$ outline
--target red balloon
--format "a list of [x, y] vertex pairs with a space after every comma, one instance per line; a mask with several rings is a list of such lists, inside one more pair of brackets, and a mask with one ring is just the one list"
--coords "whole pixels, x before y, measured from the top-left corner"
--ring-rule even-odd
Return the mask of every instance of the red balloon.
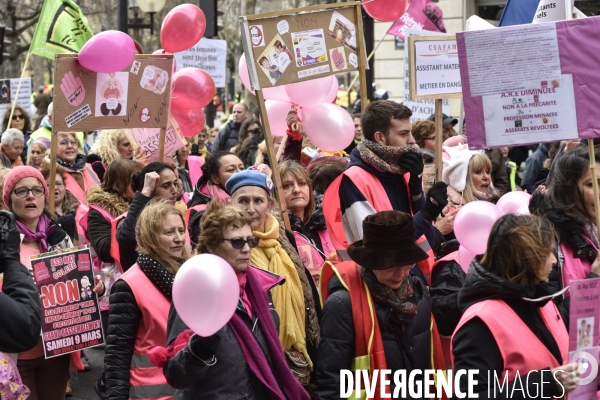
[[205, 32], [206, 24], [206, 19], [204, 14], [198, 6], [191, 4], [183, 4], [173, 8], [164, 19], [161, 29], [160, 37], [161, 43], [165, 51], [171, 53], [181, 52], [190, 48], [199, 42]]
[[185, 109], [198, 109], [207, 105], [212, 99], [216, 92], [215, 82], [210, 75], [201, 69], [191, 67], [187, 67], [181, 69], [174, 74], [172, 78], [172, 86], [171, 97], [172, 105]]
[[199, 133], [205, 124], [205, 114], [203, 108], [190, 110], [188, 109], [182, 109], [175, 106], [171, 106], [171, 114], [175, 119], [185, 137], [190, 137], [194, 136]]
[[361, 0], [364, 10], [374, 19], [383, 22], [395, 21], [405, 13], [410, 3], [410, 0]]

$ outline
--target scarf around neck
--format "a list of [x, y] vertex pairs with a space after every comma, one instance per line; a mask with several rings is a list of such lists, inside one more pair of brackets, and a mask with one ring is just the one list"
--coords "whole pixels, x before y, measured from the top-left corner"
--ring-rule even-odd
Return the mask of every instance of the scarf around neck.
[[26, 226], [18, 220], [16, 222], [17, 228], [19, 229], [20, 233], [24, 235], [23, 242], [37, 240], [38, 242], [40, 253], [44, 253], [48, 252], [48, 237], [54, 230], [54, 225], [50, 224], [50, 219], [44, 214], [42, 214], [39, 219], [37, 227], [37, 232], [32, 231]]
[[290, 223], [292, 230], [302, 233], [313, 231], [319, 231], [327, 229], [325, 219], [322, 208], [322, 201], [323, 195], [318, 193], [314, 192], [315, 206], [315, 210], [310, 219], [306, 225], [301, 221], [303, 220], [288, 210], [288, 214], [290, 219]]
[[275, 287], [271, 291], [275, 308], [280, 318], [279, 336], [284, 351], [288, 351], [293, 347], [304, 355], [312, 367], [312, 363], [307, 353], [305, 323], [305, 304], [301, 281], [293, 262], [278, 241], [279, 235], [279, 223], [274, 216], [267, 214], [265, 221], [265, 232], [253, 231], [254, 236], [260, 239], [258, 246], [251, 251], [250, 263], [262, 269], [269, 271], [285, 278], [286, 284]]
[[172, 288], [175, 275], [169, 271], [152, 257], [146, 254], [140, 254], [138, 257], [137, 262], [141, 269], [148, 278], [170, 302], [172, 299]]
[[401, 175], [405, 173], [405, 169], [399, 166], [398, 162], [401, 158], [403, 154], [410, 152], [418, 152], [418, 149], [414, 146], [386, 146], [364, 138], [356, 147], [362, 160], [373, 167], [378, 171]]
[[230, 196], [227, 192], [217, 185], [214, 184], [210, 181], [209, 181], [200, 188], [199, 192], [211, 198], [211, 199], [215, 199], [223, 205], [229, 205]]
[[86, 162], [86, 156], [82, 154], [78, 154], [76, 157], [75, 163], [70, 163], [61, 159], [57, 158], [56, 160], [58, 164], [70, 170], [74, 171], [78, 171], [82, 170], [85, 166]]
[[397, 289], [392, 289], [380, 283], [379, 282], [372, 270], [359, 266], [359, 272], [362, 278], [371, 292], [373, 298], [376, 303], [386, 306], [391, 306], [393, 310], [391, 316], [391, 320], [397, 324], [404, 325], [410, 322], [417, 313], [418, 308], [415, 301], [413, 290], [408, 278], [404, 280], [401, 286]]

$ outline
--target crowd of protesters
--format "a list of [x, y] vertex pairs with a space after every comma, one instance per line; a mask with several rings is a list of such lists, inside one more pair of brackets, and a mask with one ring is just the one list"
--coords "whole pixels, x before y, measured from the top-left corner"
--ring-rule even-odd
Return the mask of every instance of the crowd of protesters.
[[[30, 256], [86, 244], [94, 250], [94, 293], [99, 299], [106, 344], [103, 371], [94, 388], [102, 399], [340, 399], [341, 370], [389, 370], [476, 369], [482, 372], [475, 391], [484, 397], [491, 383], [484, 372], [508, 373], [508, 384], [500, 396], [508, 399], [522, 376], [533, 370], [526, 384], [559, 398], [576, 386], [579, 372], [575, 364], [568, 364], [569, 296], [555, 295], [573, 280], [599, 278], [598, 238], [590, 162], [587, 144], [577, 141], [483, 151], [468, 150], [466, 131], [456, 134], [457, 119], [443, 115], [443, 181], [435, 181], [435, 125], [429, 120], [411, 123], [411, 109], [387, 99], [369, 104], [362, 114], [353, 114], [356, 133], [350, 146], [334, 154], [317, 150], [313, 159], [305, 157], [302, 149], [313, 146], [306, 138], [296, 109], [289, 109], [287, 138], [279, 160], [269, 160], [260, 119], [243, 103], [234, 104], [229, 121], [218, 131], [205, 128], [174, 153], [155, 163], [121, 130], [102, 130], [89, 150], [81, 133], [57, 133], [55, 192], [50, 193], [52, 102], [35, 130], [25, 109], [17, 106], [9, 122], [10, 108], [4, 116], [0, 152], [0, 271], [3, 275], [0, 311], [0, 389], [20, 399], [59, 400], [72, 393], [68, 380], [70, 364], [82, 370], [80, 352], [46, 359], [42, 350], [40, 298], [31, 276]], [[239, 280], [239, 304], [229, 322], [213, 335], [204, 338], [188, 328], [172, 304], [174, 279], [181, 265], [193, 255], [214, 254], [228, 262]], [[466, 273], [459, 263], [454, 221], [462, 206], [475, 201], [495, 202], [508, 191], [525, 189], [531, 194], [530, 215], [506, 214], [493, 225], [485, 253], [475, 256]], [[272, 163], [278, 163], [285, 213], [276, 200]], [[544, 371], [552, 371], [554, 380], [544, 379]], [[52, 213], [47, 206], [52, 195], [54, 199]], [[466, 376], [459, 386], [466, 392]]]

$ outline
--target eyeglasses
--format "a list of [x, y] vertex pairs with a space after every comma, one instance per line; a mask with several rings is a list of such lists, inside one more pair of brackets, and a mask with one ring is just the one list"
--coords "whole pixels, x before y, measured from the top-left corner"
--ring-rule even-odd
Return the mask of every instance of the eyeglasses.
[[248, 131], [248, 133], [251, 133], [253, 135], [258, 135], [262, 133], [262, 129], [259, 127], [257, 128], [256, 128], [252, 130]]
[[22, 115], [13, 114], [12, 119], [13, 120], [22, 119], [26, 118], [21, 114]]
[[13, 190], [13, 193], [19, 198], [24, 198], [28, 196], [29, 192], [30, 192], [36, 197], [40, 197], [44, 195], [45, 191], [44, 187], [38, 186], [32, 188], [31, 189], [23, 187]]
[[78, 146], [78, 142], [75, 140], [71, 140], [71, 141], [64, 139], [57, 143], [61, 146], [69, 147], [69, 144], [74, 147], [76, 147]]
[[230, 242], [233, 249], [237, 249], [238, 250], [243, 249], [246, 243], [247, 243], [250, 249], [254, 248], [258, 245], [259, 241], [259, 238], [255, 237], [251, 237], [247, 239], [235, 238], [237, 239], [222, 239]]

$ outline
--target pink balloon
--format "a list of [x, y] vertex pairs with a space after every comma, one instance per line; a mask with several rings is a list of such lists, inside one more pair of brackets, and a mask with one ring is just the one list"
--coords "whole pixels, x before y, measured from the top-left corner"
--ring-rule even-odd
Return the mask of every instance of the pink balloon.
[[494, 204], [486, 201], [473, 201], [463, 206], [457, 214], [454, 223], [454, 232], [459, 243], [470, 251], [479, 254], [485, 253], [487, 243], [492, 227], [497, 220], [503, 215], [501, 210]]
[[292, 102], [301, 106], [310, 106], [320, 103], [327, 102], [326, 98], [331, 89], [332, 83], [332, 79], [336, 76], [327, 76], [329, 77], [319, 78], [311, 80], [299, 82], [283, 86], [291, 102]]
[[114, 73], [122, 70], [128, 66], [133, 62], [136, 52], [135, 45], [132, 39], [125, 33], [118, 31], [111, 30], [99, 33], [87, 41], [80, 51], [78, 57], [79, 63], [84, 67], [92, 71], [99, 73]]
[[[151, 54], [156, 55], [172, 55], [172, 53], [167, 52], [162, 49], [158, 49]], [[172, 71], [174, 74], [177, 70], [177, 66], [175, 56], [173, 59], [173, 67]]]
[[461, 245], [459, 248], [457, 255], [458, 257], [458, 262], [461, 267], [465, 273], [467, 273], [471, 262], [476, 255], [476, 253], [474, 253], [469, 250], [463, 246]]
[[214, 81], [210, 75], [201, 69], [190, 67], [186, 67], [176, 72], [172, 78], [172, 88], [171, 95], [172, 105], [182, 108], [189, 109], [198, 109], [207, 105], [212, 99], [215, 94], [216, 90]]
[[352, 141], [354, 137], [354, 125], [352, 116], [344, 109], [334, 104], [324, 103], [302, 108], [304, 129], [308, 137], [313, 144], [319, 148], [326, 151], [337, 151], [346, 148]]
[[530, 212], [529, 207], [526, 203], [526, 205], [522, 205], [519, 209], [515, 211], [515, 214], [522, 215], [526, 215], [526, 216], [530, 215]]
[[172, 53], [180, 52], [190, 48], [199, 42], [205, 32], [206, 24], [206, 19], [204, 14], [198, 6], [191, 4], [183, 4], [173, 8], [166, 16], [163, 21], [160, 34], [160, 40], [165, 51]]
[[170, 111], [171, 115], [175, 118], [180, 129], [185, 137], [192, 137], [199, 133], [205, 124], [205, 114], [203, 109], [183, 109], [176, 106], [172, 105]]
[[374, 19], [378, 21], [385, 22], [394, 21], [401, 17], [408, 9], [410, 2], [409, 0], [362, 0], [362, 5], [366, 12]]
[[330, 76], [333, 78], [331, 83], [331, 87], [329, 92], [326, 96], [325, 98], [325, 102], [330, 103], [335, 103], [337, 97], [339, 86], [337, 79], [335, 76]]
[[286, 120], [287, 115], [291, 107], [291, 104], [273, 100], [266, 100], [265, 103], [271, 134], [274, 136], [286, 136], [288, 127]]
[[278, 86], [264, 89], [263, 92], [265, 99], [269, 100], [273, 100], [287, 103], [291, 103], [291, 101], [287, 94], [285, 90], [285, 86]]
[[191, 258], [182, 265], [175, 277], [172, 289], [172, 296], [175, 309], [185, 324], [197, 334], [206, 337], [214, 334], [230, 320], [236, 309], [239, 297], [239, 285], [237, 277], [232, 267], [224, 260], [216, 255], [208, 254], [201, 254]]
[[251, 92], [253, 94], [255, 94], [255, 92], [251, 87], [245, 54], [246, 53], [242, 53], [238, 65], [238, 71], [240, 79], [247, 90]]
[[497, 207], [506, 214], [510, 213], [514, 213], [523, 206], [528, 206], [532, 195], [522, 191], [512, 191], [507, 193], [500, 198], [497, 203]]

